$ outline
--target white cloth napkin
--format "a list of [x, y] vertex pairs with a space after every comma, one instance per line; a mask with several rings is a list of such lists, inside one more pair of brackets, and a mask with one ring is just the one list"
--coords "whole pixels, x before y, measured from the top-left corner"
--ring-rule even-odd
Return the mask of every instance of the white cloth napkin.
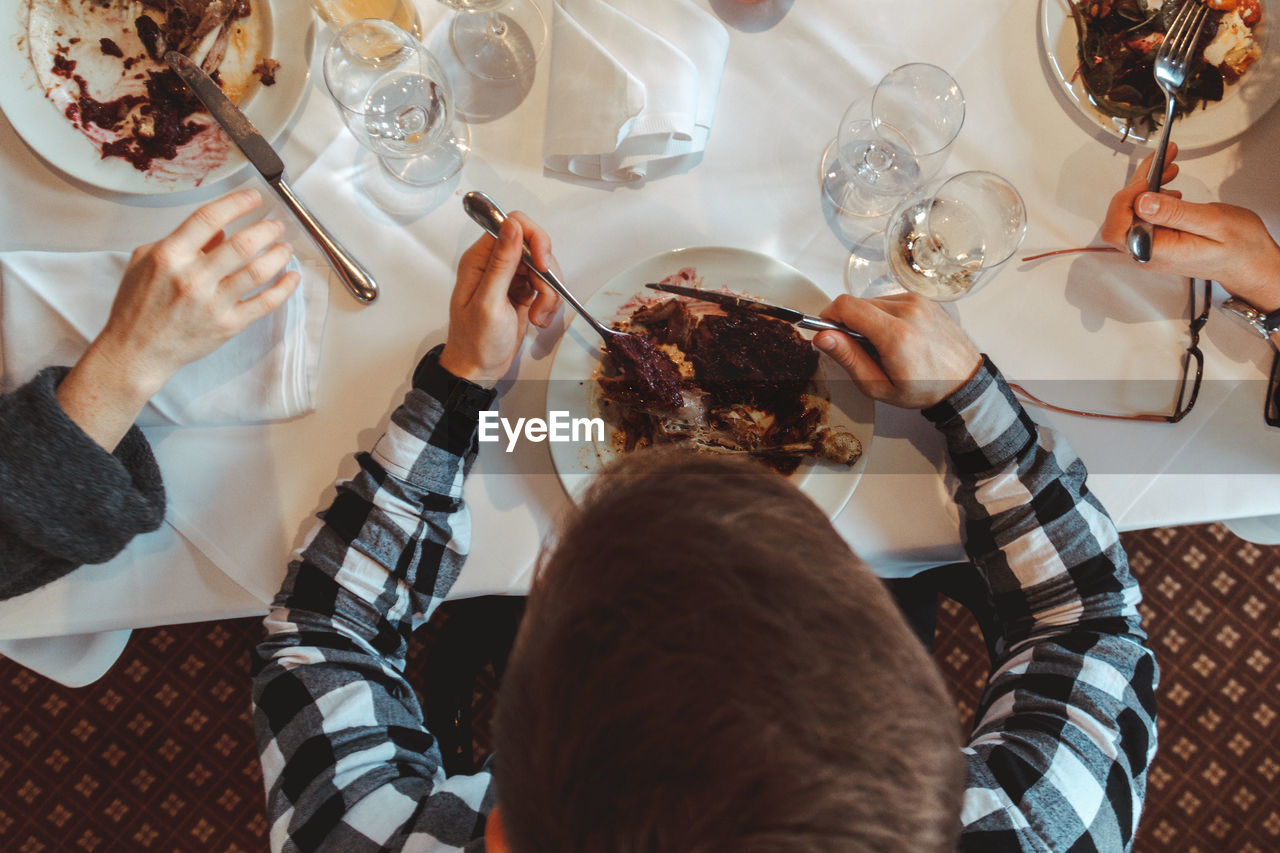
[[544, 164], [550, 171], [610, 182], [634, 181], [693, 165], [708, 140], [729, 43], [728, 32], [714, 17], [688, 0], [555, 0], [547, 117], [544, 141]]
[[[213, 425], [286, 419], [314, 410], [320, 348], [329, 290], [325, 268], [311, 265], [300, 269], [295, 258], [289, 268], [302, 271], [302, 283], [284, 306], [258, 321], [208, 356], [181, 368], [150, 402], [137, 420], [142, 425]], [[18, 387], [47, 365], [74, 363], [104, 326], [129, 256], [114, 252], [67, 253], [22, 251], [0, 254], [0, 344], [4, 390]]]

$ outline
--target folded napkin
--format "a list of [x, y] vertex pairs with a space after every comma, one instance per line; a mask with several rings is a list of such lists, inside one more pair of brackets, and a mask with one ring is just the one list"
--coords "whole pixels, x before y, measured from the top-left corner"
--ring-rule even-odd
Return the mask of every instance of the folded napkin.
[[609, 182], [637, 181], [660, 169], [665, 173], [693, 164], [707, 143], [729, 42], [727, 31], [712, 15], [688, 0], [555, 0], [548, 107], [544, 145], [544, 165], [552, 171]]
[[[293, 259], [289, 267], [302, 272], [302, 283], [284, 306], [260, 320], [207, 357], [182, 367], [151, 401], [137, 421], [143, 425], [212, 425], [285, 419], [313, 410], [320, 348], [328, 296], [326, 268], [309, 265], [301, 269]], [[67, 253], [20, 251], [0, 254], [0, 348], [4, 391], [25, 383], [43, 366], [74, 363], [104, 326], [129, 255], [111, 252]]]

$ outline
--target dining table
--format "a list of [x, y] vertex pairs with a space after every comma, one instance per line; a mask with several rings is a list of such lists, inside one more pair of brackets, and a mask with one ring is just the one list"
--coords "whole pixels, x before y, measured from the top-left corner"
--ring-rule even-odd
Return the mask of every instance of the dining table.
[[[277, 21], [276, 26], [311, 27], [310, 78], [296, 112], [275, 141], [296, 194], [378, 281], [381, 297], [364, 306], [331, 278], [315, 411], [284, 422], [224, 426], [146, 427], [168, 491], [165, 523], [106, 564], [84, 567], [47, 586], [0, 604], [0, 640], [27, 649], [127, 629], [263, 614], [338, 481], [356, 473], [355, 452], [370, 449], [408, 389], [415, 364], [447, 334], [449, 300], [459, 256], [483, 232], [463, 212], [462, 195], [476, 189], [536, 220], [550, 236], [568, 288], [586, 300], [618, 273], [652, 256], [684, 247], [724, 247], [759, 252], [791, 265], [832, 299], [847, 291], [846, 268], [868, 225], [839, 215], [822, 197], [818, 164], [848, 105], [899, 64], [928, 61], [950, 72], [965, 94], [965, 123], [947, 158], [944, 171], [990, 170], [1012, 182], [1023, 199], [1029, 224], [1020, 251], [981, 290], [946, 307], [1006, 376], [1061, 406], [1129, 411], [1168, 408], [1189, 340], [1186, 279], [1146, 271], [1118, 253], [1077, 253], [1024, 262], [1032, 254], [1100, 244], [1099, 228], [1111, 196], [1131, 179], [1147, 148], [1111, 135], [1075, 105], [1055, 75], [1041, 29], [1041, 3], [1024, 0], [852, 2], [845, 0], [694, 0], [726, 28], [728, 49], [705, 150], [678, 169], [628, 182], [604, 182], [546, 169], [543, 146], [554, 44], [544, 50], [532, 75], [506, 82], [473, 78], [448, 56], [449, 7], [433, 0], [416, 0], [425, 43], [446, 68], [471, 135], [470, 154], [459, 175], [432, 189], [397, 186], [345, 127], [322, 82], [321, 57], [334, 32], [317, 19]], [[1211, 314], [1200, 335], [1204, 380], [1195, 409], [1177, 424], [1098, 420], [1027, 407], [1033, 418], [1059, 432], [1089, 467], [1088, 487], [1122, 530], [1280, 515], [1280, 431], [1263, 423], [1263, 397], [1273, 351], [1256, 333], [1218, 308], [1226, 294], [1215, 284]], [[268, 214], [281, 217], [300, 262], [323, 267], [323, 258], [251, 169], [183, 192], [134, 196], [105, 190], [62, 173], [16, 131], [17, 116], [0, 120], [0, 250], [126, 250], [160, 238], [199, 205], [238, 187], [260, 187]], [[950, 494], [944, 441], [922, 414], [877, 403], [865, 471], [833, 524], [865, 563], [885, 578], [963, 559], [962, 524]], [[472, 526], [471, 552], [452, 596], [527, 593], [542, 548], [572, 504], [545, 443], [484, 444], [465, 488]], [[1177, 186], [1190, 201], [1218, 200], [1250, 208], [1280, 234], [1280, 111], [1266, 108], [1229, 140], [1180, 152]], [[495, 405], [506, 418], [547, 416], [547, 379], [570, 317], [563, 310], [548, 329], [532, 329]], [[552, 0], [537, 0], [549, 22], [556, 13]]]

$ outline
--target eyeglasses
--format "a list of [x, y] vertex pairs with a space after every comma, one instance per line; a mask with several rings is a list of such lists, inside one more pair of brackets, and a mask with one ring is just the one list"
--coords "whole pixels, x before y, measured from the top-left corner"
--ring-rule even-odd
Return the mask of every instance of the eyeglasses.
[[[1046, 409], [1065, 414], [1103, 419], [1131, 421], [1177, 423], [1192, 411], [1198, 397], [1203, 377], [1204, 357], [1198, 345], [1200, 333], [1208, 319], [1211, 303], [1211, 281], [1203, 281], [1203, 308], [1197, 312], [1197, 294], [1196, 279], [1189, 279], [1190, 343], [1182, 358], [1182, 376], [1172, 414], [1117, 414], [1073, 409], [1055, 405], [1042, 400], [1015, 383], [1009, 383], [1015, 393], [1028, 402]], [[1273, 361], [1267, 415], [1269, 424], [1280, 426], [1280, 369]], [[1194, 362], [1194, 375], [1191, 369]]]
[[1275, 427], [1280, 427], [1280, 349], [1274, 354], [1265, 401], [1264, 417], [1268, 426]]

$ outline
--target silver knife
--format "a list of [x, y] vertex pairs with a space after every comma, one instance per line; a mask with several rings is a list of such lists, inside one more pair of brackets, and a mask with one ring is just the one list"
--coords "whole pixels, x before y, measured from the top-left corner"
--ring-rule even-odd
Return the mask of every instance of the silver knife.
[[296, 197], [285, 180], [283, 162], [276, 152], [245, 116], [226, 96], [216, 82], [189, 58], [175, 51], [169, 51], [165, 58], [170, 67], [192, 90], [260, 174], [290, 209], [326, 257], [346, 287], [360, 302], [371, 303], [378, 297], [378, 288], [373, 279], [328, 232]]
[[749, 311], [778, 319], [804, 329], [838, 331], [850, 336], [867, 352], [878, 359], [878, 352], [865, 336], [839, 323], [792, 309], [736, 295], [698, 289], [685, 286], [662, 283], [648, 283], [645, 287], [717, 304], [726, 307]]

